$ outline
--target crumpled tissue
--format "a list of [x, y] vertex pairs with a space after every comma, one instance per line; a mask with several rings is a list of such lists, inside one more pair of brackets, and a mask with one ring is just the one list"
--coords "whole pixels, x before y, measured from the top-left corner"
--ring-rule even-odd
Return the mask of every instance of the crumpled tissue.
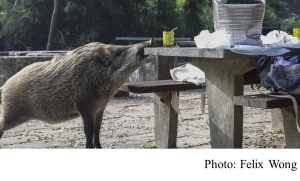
[[198, 36], [194, 37], [194, 39], [195, 43], [198, 48], [214, 48], [229, 49], [231, 44], [231, 35], [225, 33], [225, 30], [219, 30], [212, 33], [211, 33], [207, 30], [202, 30]]

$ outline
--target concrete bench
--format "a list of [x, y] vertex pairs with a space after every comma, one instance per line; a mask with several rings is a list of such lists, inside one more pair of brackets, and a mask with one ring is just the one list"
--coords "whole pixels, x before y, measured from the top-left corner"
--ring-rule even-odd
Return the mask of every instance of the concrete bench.
[[[157, 92], [176, 91], [184, 90], [201, 89], [205, 89], [205, 86], [198, 86], [188, 82], [183, 82], [175, 81], [170, 79], [168, 80], [164, 80], [148, 81], [134, 82], [128, 83], [130, 82], [125, 83], [119, 90], [128, 92], [137, 93], [153, 93]], [[260, 84], [260, 80], [258, 76], [253, 76], [248, 78], [244, 78], [244, 85]]]
[[[294, 110], [294, 108], [291, 99], [287, 98], [282, 98], [269, 96], [264, 94], [256, 94], [254, 95], [234, 96], [234, 104], [240, 106], [256, 108], [267, 109], [272, 109], [271, 114], [272, 120], [272, 124], [275, 123], [277, 124], [279, 128], [283, 127], [284, 132], [285, 136], [286, 146], [288, 148], [300, 148], [300, 134], [297, 129], [295, 119], [295, 112], [293, 111], [298, 111], [299, 116], [300, 115], [298, 110]], [[300, 105], [300, 96], [295, 96], [295, 97], [297, 101], [298, 105]], [[299, 122], [299, 117], [297, 121]], [[280, 125], [282, 122], [282, 126]]]
[[159, 80], [155, 81], [145, 81], [141, 82], [125, 83], [120, 89], [120, 90], [135, 93], [154, 93], [159, 92], [178, 91], [182, 90], [201, 89], [205, 89], [205, 87], [200, 85], [201, 86], [198, 86], [188, 82], [180, 82], [172, 80]]
[[[171, 105], [172, 91], [176, 91], [189, 90], [196, 89], [204, 91], [206, 86], [197, 86], [191, 83], [187, 82], [180, 82], [172, 80], [157, 80], [155, 81], [148, 81], [140, 82], [126, 83], [118, 90], [140, 94], [143, 93], [154, 93], [154, 110], [155, 132], [155, 142], [157, 147], [162, 148], [176, 148], [177, 137], [178, 119], [178, 115]], [[244, 85], [254, 84], [258, 84], [260, 81], [259, 77], [253, 76], [255, 77], [244, 79]]]

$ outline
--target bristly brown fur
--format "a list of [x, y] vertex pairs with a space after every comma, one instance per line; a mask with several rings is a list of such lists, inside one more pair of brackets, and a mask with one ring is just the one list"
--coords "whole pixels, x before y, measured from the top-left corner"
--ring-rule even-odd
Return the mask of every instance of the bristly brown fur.
[[34, 63], [26, 67], [9, 79], [1, 88], [2, 92], [3, 119], [0, 123], [0, 135], [5, 131], [32, 119], [36, 119], [51, 123], [55, 123], [72, 119], [81, 116], [83, 119], [85, 132], [87, 140], [86, 147], [89, 148], [94, 147], [101, 148], [99, 140], [99, 132], [102, 120], [104, 110], [108, 102], [120, 87], [128, 78], [133, 71], [139, 67], [146, 57], [143, 51], [145, 47], [156, 46], [155, 40], [151, 39], [150, 41], [128, 46], [107, 45], [94, 42], [78, 48], [63, 55], [57, 55], [50, 61], [40, 62]]

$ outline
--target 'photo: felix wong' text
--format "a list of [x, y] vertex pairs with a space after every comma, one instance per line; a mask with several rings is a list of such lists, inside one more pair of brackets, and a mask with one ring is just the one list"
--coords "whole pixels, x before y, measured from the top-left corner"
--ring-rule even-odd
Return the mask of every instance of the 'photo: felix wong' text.
[[212, 159], [210, 160], [205, 160], [204, 163], [204, 168], [207, 169], [262, 169], [266, 168], [277, 169], [289, 169], [292, 171], [297, 171], [297, 162], [293, 162], [283, 161], [276, 159], [272, 159], [265, 161], [260, 161], [256, 159], [249, 160], [245, 159], [242, 159], [238, 162], [223, 161], [219, 162]]

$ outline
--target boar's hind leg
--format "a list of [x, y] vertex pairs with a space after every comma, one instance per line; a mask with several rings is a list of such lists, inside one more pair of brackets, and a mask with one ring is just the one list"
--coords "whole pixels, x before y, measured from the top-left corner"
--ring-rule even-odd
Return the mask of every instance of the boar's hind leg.
[[0, 140], [1, 138], [4, 133], [3, 126], [3, 122], [2, 124], [3, 121], [3, 119], [0, 123]]
[[96, 119], [94, 126], [94, 144], [95, 148], [102, 148], [99, 140], [100, 135], [98, 134], [100, 134], [100, 130], [103, 117], [103, 114], [104, 110], [101, 111], [100, 110], [97, 114]]
[[21, 110], [16, 110], [11, 112], [7, 111], [3, 116], [3, 118], [0, 122], [0, 138], [1, 138], [4, 132], [8, 130], [18, 126], [30, 120], [30, 116], [28, 114]]
[[1, 138], [4, 132], [5, 131], [0, 130], [0, 138]]
[[83, 121], [84, 127], [84, 131], [86, 138], [86, 148], [94, 148], [93, 142], [94, 128], [93, 118], [92, 114], [87, 112], [85, 112], [81, 113], [81, 114]]

